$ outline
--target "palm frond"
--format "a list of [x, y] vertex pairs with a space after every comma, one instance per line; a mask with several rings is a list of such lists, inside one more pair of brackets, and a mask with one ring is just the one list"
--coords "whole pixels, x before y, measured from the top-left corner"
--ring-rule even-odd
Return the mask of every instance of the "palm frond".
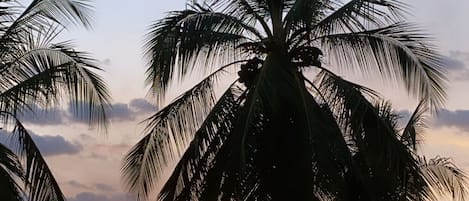
[[466, 200], [469, 192], [468, 178], [464, 171], [456, 166], [449, 158], [437, 157], [427, 160], [422, 156], [419, 160], [422, 171], [423, 176], [429, 187], [426, 190], [428, 193], [426, 197], [429, 200], [438, 200], [438, 197], [441, 196], [450, 195], [454, 201], [461, 201]]
[[25, 160], [25, 176], [27, 196], [31, 201], [64, 201], [66, 200], [58, 184], [40, 151], [28, 132], [21, 122], [15, 119], [15, 127], [13, 131], [13, 135], [17, 138], [18, 147], [21, 158]]
[[418, 134], [422, 132], [422, 130], [426, 127], [425, 114], [428, 110], [428, 108], [426, 105], [425, 101], [420, 101], [420, 102], [410, 117], [402, 133], [401, 137], [401, 141], [404, 142], [415, 150], [417, 149]]
[[[337, 3], [332, 3], [332, 6], [336, 6], [336, 9], [332, 8], [332, 13], [331, 13], [317, 23], [312, 28], [314, 33], [325, 35], [342, 32], [351, 32], [364, 31], [370, 27], [381, 27], [386, 24], [395, 22], [403, 19], [403, 15], [406, 11], [407, 4], [397, 0], [381, 0], [377, 1], [373, 0], [351, 0], [345, 4]], [[391, 12], [386, 12], [387, 10]]]
[[137, 143], [125, 157], [122, 171], [126, 182], [130, 191], [136, 192], [139, 198], [146, 198], [152, 187], [160, 177], [165, 166], [170, 162], [182, 155], [188, 144], [215, 104], [215, 95], [213, 89], [213, 82], [228, 68], [239, 62], [234, 62], [220, 68], [212, 73], [192, 88], [188, 90], [164, 108], [146, 120], [147, 124], [146, 129], [146, 136]]
[[[77, 51], [73, 49], [69, 43], [65, 42], [50, 46], [24, 47], [23, 51], [14, 60], [10, 60], [0, 71], [0, 76], [3, 81], [0, 84], [0, 99], [2, 112], [3, 111], [15, 114], [29, 108], [30, 105], [35, 104], [47, 107], [55, 103], [60, 100], [70, 100], [73, 106], [73, 111], [79, 117], [99, 126], [106, 126], [106, 116], [105, 111], [109, 105], [110, 98], [108, 90], [101, 77], [94, 72], [100, 70], [96, 65], [94, 59], [90, 58], [87, 53]], [[69, 97], [64, 97], [59, 93], [65, 93]]]
[[[364, 173], [370, 180], [368, 187], [371, 188], [371, 199], [383, 198], [392, 199], [396, 199], [402, 196], [396, 188], [405, 187], [402, 191], [407, 196], [416, 197], [420, 195], [408, 195], [410, 192], [404, 189], [409, 188], [418, 189], [424, 187], [417, 162], [414, 157], [413, 152], [400, 142], [396, 128], [396, 116], [389, 111], [389, 107], [375, 106], [363, 95], [364, 88], [360, 86], [346, 81], [331, 72], [322, 71], [320, 74], [319, 88], [327, 99], [338, 121], [342, 128], [347, 139], [349, 139], [357, 161], [363, 170], [370, 169]], [[418, 194], [422, 191], [416, 191]]]
[[193, 10], [175, 11], [165, 18], [157, 22], [152, 26], [145, 45], [146, 49], [146, 55], [150, 59], [148, 68], [146, 72], [147, 77], [146, 82], [150, 87], [150, 94], [155, 95], [160, 104], [164, 99], [164, 95], [171, 80], [174, 79], [182, 79], [185, 75], [196, 67], [201, 67], [202, 70], [211, 70], [211, 66], [235, 61], [237, 57], [237, 53], [236, 48], [240, 41], [247, 40], [244, 33], [248, 32], [255, 35], [259, 35], [255, 29], [245, 22], [243, 18], [239, 19], [233, 16], [213, 11], [208, 8], [200, 8]]
[[365, 73], [375, 72], [391, 80], [402, 80], [407, 91], [421, 100], [426, 99], [433, 110], [443, 105], [446, 98], [445, 87], [447, 80], [443, 70], [443, 65], [441, 57], [430, 44], [427, 43], [428, 37], [420, 32], [411, 25], [406, 23], [397, 23], [387, 27], [361, 32], [338, 34], [329, 35], [316, 39], [321, 41], [322, 50], [326, 51], [336, 62], [341, 67], [358, 68], [362, 69]]
[[[21, 26], [25, 23], [36, 23], [43, 24], [49, 21], [54, 22], [60, 24], [65, 27], [70, 24], [81, 25], [87, 27], [91, 26], [90, 22], [91, 18], [92, 7], [89, 0], [33, 0], [29, 5], [17, 19], [13, 24]], [[10, 27], [14, 28], [17, 26], [12, 26]]]
[[[43, 34], [48, 32], [50, 28], [58, 26], [64, 28], [70, 24], [82, 25], [86, 27], [90, 27], [91, 12], [92, 10], [91, 6], [88, 0], [33, 0], [23, 11], [18, 14], [18, 9], [14, 9], [21, 6], [19, 5], [8, 5], [7, 8], [11, 8], [13, 14], [4, 16], [10, 21], [5, 22], [7, 26], [5, 30], [1, 30], [0, 41], [0, 48], [7, 52], [14, 53], [18, 45], [23, 45], [31, 34]], [[1, 58], [6, 55], [2, 50]]]
[[234, 124], [236, 107], [239, 107], [241, 95], [236, 86], [233, 85], [222, 95], [207, 117], [204, 122], [195, 134], [189, 146], [180, 159], [173, 172], [160, 192], [159, 200], [163, 201], [170, 200], [187, 200], [198, 193], [202, 193], [203, 185], [201, 187], [200, 183], [203, 183], [208, 171], [213, 167], [213, 158], [218, 152], [221, 147], [229, 136]]
[[24, 194], [20, 184], [17, 182], [24, 180], [24, 173], [20, 162], [17, 156], [9, 149], [0, 143], [0, 189], [2, 189], [0, 192], [0, 196], [2, 199], [14, 201], [23, 201]]

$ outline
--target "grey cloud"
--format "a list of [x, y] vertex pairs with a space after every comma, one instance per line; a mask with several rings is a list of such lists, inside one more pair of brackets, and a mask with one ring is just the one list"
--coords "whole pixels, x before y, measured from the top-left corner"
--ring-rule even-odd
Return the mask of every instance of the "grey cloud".
[[101, 183], [98, 183], [94, 185], [97, 190], [110, 192], [111, 191], [115, 191], [115, 188], [109, 185]]
[[118, 103], [115, 104], [114, 103], [109, 111], [108, 116], [109, 117], [111, 121], [112, 120], [118, 121], [133, 120], [135, 119], [135, 113], [129, 108], [128, 104]]
[[[453, 127], [465, 132], [469, 132], [469, 110], [456, 110], [454, 111], [443, 109], [441, 110], [440, 110], [437, 116], [430, 119], [431, 121], [428, 122], [430, 128], [435, 127], [437, 128], [442, 127]], [[399, 125], [403, 126], [405, 125], [412, 114], [411, 111], [406, 110], [398, 111], [398, 115], [402, 118], [399, 119]]]
[[66, 140], [61, 136], [57, 135], [56, 136], [46, 135], [43, 136], [32, 134], [32, 137], [34, 141], [43, 155], [48, 156], [67, 154], [70, 155], [75, 154], [79, 152], [83, 149], [82, 145], [77, 143], [73, 143]]
[[78, 181], [74, 180], [71, 180], [67, 182], [67, 184], [75, 188], [88, 189], [88, 190], [92, 189], [90, 187], [80, 183]]
[[450, 56], [447, 56], [443, 57], [443, 63], [448, 71], [451, 78], [458, 80], [465, 80], [469, 79], [469, 53], [461, 51], [451, 51], [449, 55]]
[[31, 110], [19, 115], [18, 118], [23, 121], [28, 123], [46, 125], [54, 125], [63, 123], [66, 118], [67, 118], [67, 112], [58, 108], [50, 108], [48, 109], [33, 105]]
[[146, 100], [141, 98], [137, 98], [139, 99], [135, 99], [131, 100], [129, 104], [131, 108], [135, 110], [136, 112], [143, 113], [154, 112], [158, 110], [158, 107], [152, 104]]
[[439, 114], [433, 123], [435, 125], [433, 126], [444, 127], [454, 127], [459, 129], [465, 132], [469, 132], [469, 110], [458, 110], [452, 111], [444, 109], [442, 110], [441, 110]]
[[[41, 152], [45, 156], [68, 155], [72, 155], [80, 152], [83, 148], [81, 144], [73, 142], [68, 141], [61, 136], [57, 135], [54, 136], [50, 135], [38, 135], [32, 132], [33, 131], [28, 131], [30, 134], [33, 140]], [[1, 143], [7, 146], [11, 149], [15, 151], [17, 147], [14, 145], [18, 144], [9, 132], [1, 131], [0, 134], [0, 143]]]
[[[81, 107], [78, 112], [74, 105], [69, 104], [67, 109], [65, 110], [58, 108], [53, 108], [45, 109], [38, 106], [32, 106], [33, 111], [28, 111], [23, 114], [19, 116], [19, 119], [25, 122], [37, 125], [53, 125], [69, 123], [88, 123], [88, 118], [87, 114], [81, 111], [89, 111], [89, 105], [80, 103]], [[107, 116], [109, 120], [118, 122], [125, 121], [130, 121], [135, 120], [137, 116], [144, 114], [152, 113], [157, 111], [157, 107], [153, 105], [144, 99], [140, 98], [133, 99], [128, 103], [118, 103], [112, 104], [110, 108], [107, 109]]]
[[398, 124], [401, 126], [405, 126], [409, 120], [411, 115], [413, 114], [410, 111], [406, 110], [400, 110], [402, 111], [398, 111], [397, 114], [399, 118], [398, 120]]
[[90, 192], [81, 192], [74, 197], [67, 199], [70, 201], [131, 201], [136, 199], [132, 199], [132, 197], [126, 194], [120, 194], [106, 195], [98, 194]]
[[101, 160], [106, 160], [109, 158], [103, 155], [99, 154], [98, 154], [94, 152], [92, 152], [90, 156], [89, 154], [89, 157], [94, 159]]

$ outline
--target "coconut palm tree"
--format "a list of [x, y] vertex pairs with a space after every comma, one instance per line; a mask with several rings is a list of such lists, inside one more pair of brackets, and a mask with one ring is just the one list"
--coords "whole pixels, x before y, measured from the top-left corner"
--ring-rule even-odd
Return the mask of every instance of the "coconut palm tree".
[[[403, 22], [408, 5], [396, 0], [352, 0], [345, 3], [333, 0], [209, 0], [198, 3], [191, 2], [186, 10], [172, 12], [152, 25], [146, 45], [146, 52], [149, 59], [146, 82], [150, 87], [150, 93], [161, 106], [173, 80], [182, 80], [195, 73], [207, 74], [203, 79], [148, 119], [144, 137], [131, 149], [124, 160], [122, 171], [129, 190], [143, 200], [150, 196], [161, 178], [165, 178], [164, 167], [176, 160], [177, 164], [159, 193], [158, 200], [358, 200], [416, 200], [430, 198], [430, 188], [413, 149], [400, 137], [390, 116], [375, 104], [383, 99], [373, 90], [345, 79], [335, 72], [339, 70], [351, 70], [368, 76], [372, 75], [403, 85], [405, 89], [433, 111], [445, 102], [445, 78], [440, 57], [426, 35], [413, 25]], [[218, 94], [217, 80], [233, 80]], [[238, 76], [224, 76], [229, 72], [238, 71]]]
[[[450, 158], [437, 156], [428, 160], [423, 156], [415, 155], [425, 185], [423, 189], [413, 189], [416, 190], [421, 190], [426, 193], [424, 197], [416, 198], [414, 200], [425, 200], [429, 201], [434, 200], [440, 200], [445, 196], [449, 196], [455, 200], [465, 200], [468, 195], [469, 187], [467, 174], [455, 165]], [[418, 105], [403, 128], [400, 128], [399, 121], [402, 117], [393, 112], [389, 102], [376, 107], [380, 108], [380, 113], [396, 131], [397, 135], [402, 143], [404, 144], [415, 153], [418, 151], [420, 139], [427, 127], [427, 113], [430, 111], [423, 100]]]
[[26, 112], [34, 112], [37, 108], [46, 109], [64, 101], [70, 101], [75, 115], [101, 128], [106, 128], [105, 108], [109, 105], [110, 99], [107, 88], [97, 72], [101, 70], [96, 66], [96, 61], [84, 52], [76, 51], [69, 41], [61, 42], [56, 40], [58, 35], [68, 26], [72, 24], [89, 27], [91, 7], [87, 0], [33, 0], [26, 6], [22, 6], [18, 1], [10, 0], [1, 0], [0, 5], [0, 116], [3, 130], [2, 134], [9, 133], [13, 143], [8, 146], [0, 143], [0, 199], [11, 201], [58, 201], [65, 200], [63, 193], [41, 153], [31, 137], [30, 133], [20, 121], [20, 117]]

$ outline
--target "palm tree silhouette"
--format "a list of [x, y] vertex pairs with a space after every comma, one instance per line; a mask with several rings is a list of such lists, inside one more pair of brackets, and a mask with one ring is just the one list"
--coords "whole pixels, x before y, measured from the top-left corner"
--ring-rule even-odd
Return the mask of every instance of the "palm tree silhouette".
[[[158, 200], [308, 200], [416, 200], [430, 198], [430, 189], [414, 150], [400, 137], [391, 118], [378, 103], [384, 99], [372, 90], [344, 79], [333, 71], [339, 69], [348, 69], [368, 75], [372, 73], [404, 85], [408, 92], [424, 102], [426, 107], [435, 110], [445, 102], [445, 79], [440, 58], [426, 36], [413, 25], [403, 22], [407, 5], [397, 0], [353, 0], [343, 4], [338, 1], [324, 0], [209, 0], [189, 5], [188, 9], [173, 12], [152, 25], [146, 45], [147, 56], [150, 60], [146, 74], [150, 92], [161, 106], [172, 80], [185, 79], [196, 71], [208, 74], [205, 78], [147, 120], [146, 136], [133, 147], [124, 160], [122, 171], [129, 189], [140, 199], [148, 198], [163, 175], [164, 167], [175, 160], [180, 160], [159, 194]], [[234, 69], [238, 69], [238, 76], [220, 96], [215, 92], [216, 80]], [[316, 73], [306, 73], [307, 69], [316, 69]]]
[[14, 0], [2, 0], [0, 6], [0, 116], [5, 132], [11, 134], [14, 150], [10, 150], [6, 145], [0, 144], [0, 200], [19, 201], [25, 200], [36, 201], [63, 201], [65, 198], [55, 178], [28, 131], [21, 122], [19, 118], [25, 112], [30, 111], [34, 112], [37, 108], [49, 108], [62, 101], [70, 101], [75, 115], [101, 128], [105, 128], [106, 124], [105, 108], [109, 105], [110, 96], [104, 82], [96, 72], [102, 70], [96, 66], [96, 61], [86, 53], [74, 50], [71, 41], [59, 42], [54, 42], [58, 35], [68, 26], [72, 24], [89, 27], [91, 7], [88, 1], [83, 0], [34, 0], [26, 7]]

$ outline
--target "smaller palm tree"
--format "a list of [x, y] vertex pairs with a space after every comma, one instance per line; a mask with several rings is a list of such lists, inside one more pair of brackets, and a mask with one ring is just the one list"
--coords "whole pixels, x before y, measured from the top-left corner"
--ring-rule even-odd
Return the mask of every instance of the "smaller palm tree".
[[26, 111], [34, 112], [36, 108], [48, 108], [64, 101], [70, 101], [75, 115], [90, 122], [90, 125], [96, 125], [100, 128], [106, 128], [106, 120], [105, 111], [109, 104], [110, 98], [107, 88], [96, 71], [101, 71], [95, 60], [86, 53], [75, 50], [71, 42], [55, 42], [56, 37], [69, 25], [74, 24], [89, 27], [91, 7], [87, 0], [33, 0], [28, 6], [24, 7], [14, 0], [1, 0], [0, 5], [0, 120], [6, 133], [10, 133], [14, 149], [10, 150], [7, 146], [0, 144], [0, 200], [17, 201], [64, 201], [65, 197], [44, 158], [25, 127], [18, 117]]
[[[424, 181], [424, 185], [420, 186], [423, 188], [407, 189], [411, 191], [418, 190], [422, 192], [424, 196], [416, 198], [415, 200], [421, 200], [434, 201], [439, 200], [443, 197], [448, 195], [454, 200], [465, 201], [469, 193], [469, 189], [468, 178], [465, 172], [454, 164], [450, 158], [437, 156], [433, 158], [429, 159], [423, 156], [414, 155], [418, 162], [420, 171]], [[424, 101], [421, 101], [412, 114], [399, 135], [401, 142], [417, 154], [419, 139], [427, 127], [426, 114], [429, 112]], [[392, 112], [389, 104], [385, 104], [377, 107], [381, 109], [381, 116], [388, 120], [389, 124], [393, 126], [398, 131], [398, 120], [399, 116]]]

